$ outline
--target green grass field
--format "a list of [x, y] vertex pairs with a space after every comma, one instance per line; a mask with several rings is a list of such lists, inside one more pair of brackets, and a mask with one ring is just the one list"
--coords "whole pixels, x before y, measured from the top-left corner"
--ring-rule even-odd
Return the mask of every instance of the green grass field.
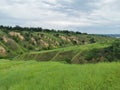
[[58, 62], [45, 62], [27, 61], [16, 61], [4, 60], [0, 60], [0, 90], [120, 90], [120, 71], [119, 66], [120, 68], [120, 64], [119, 62], [107, 63], [89, 64], [78, 65], [72, 64], [65, 64]]

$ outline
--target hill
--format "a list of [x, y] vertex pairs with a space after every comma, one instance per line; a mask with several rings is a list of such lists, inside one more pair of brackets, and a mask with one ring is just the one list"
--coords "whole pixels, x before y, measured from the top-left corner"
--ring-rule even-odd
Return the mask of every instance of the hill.
[[33, 59], [31, 60], [44, 61], [60, 61], [64, 62], [77, 64], [82, 63], [94, 63], [106, 61], [116, 61], [120, 59], [119, 54], [120, 56], [120, 42], [116, 41], [116, 45], [114, 41], [113, 45], [112, 43], [98, 43], [83, 45], [76, 46], [72, 46], [64, 48], [55, 49], [51, 50], [46, 50], [38, 52], [32, 52], [26, 53], [22, 55], [15, 57], [14, 59], [30, 60]]
[[27, 52], [36, 51], [48, 50], [57, 48], [66, 47], [77, 45], [85, 45], [94, 43], [98, 43], [109, 42], [114, 40], [114, 38], [112, 38], [105, 36], [90, 35], [85, 33], [69, 31], [65, 30], [64, 31], [56, 30], [43, 29], [38, 27], [39, 28], [35, 28], [31, 27], [32, 28], [26, 27], [22, 27], [18, 26], [14, 27], [6, 26], [0, 26], [0, 58], [12, 58], [18, 55], [23, 54]]
[[[39, 28], [35, 28], [19, 27], [20, 26], [12, 27], [0, 26], [0, 90], [118, 90], [120, 89], [119, 85], [120, 85], [120, 75], [119, 69], [120, 65], [119, 60], [120, 62], [120, 39], [118, 39], [106, 36], [100, 35], [93, 35], [79, 32], [52, 30]], [[86, 64], [88, 63], [97, 63], [95, 64]], [[79, 65], [76, 64], [81, 64]]]

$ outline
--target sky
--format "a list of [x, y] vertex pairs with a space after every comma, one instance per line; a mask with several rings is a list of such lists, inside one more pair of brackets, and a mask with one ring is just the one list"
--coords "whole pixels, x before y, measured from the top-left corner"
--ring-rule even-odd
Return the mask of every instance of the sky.
[[84, 32], [96, 34], [120, 34], [120, 0], [0, 0], [0, 25], [3, 25], [16, 26], [16, 25], [28, 27], [40, 27], [52, 29], [63, 30], [70, 30]]

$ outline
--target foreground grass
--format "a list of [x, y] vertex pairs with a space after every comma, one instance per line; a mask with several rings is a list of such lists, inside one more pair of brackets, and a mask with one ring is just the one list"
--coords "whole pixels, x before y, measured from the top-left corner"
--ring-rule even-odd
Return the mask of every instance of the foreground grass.
[[120, 63], [106, 63], [92, 64], [78, 65], [74, 65], [64, 64], [57, 62], [45, 62], [27, 61], [14, 61], [4, 60], [0, 60], [0, 90], [120, 90], [120, 71], [119, 66], [120, 68]]

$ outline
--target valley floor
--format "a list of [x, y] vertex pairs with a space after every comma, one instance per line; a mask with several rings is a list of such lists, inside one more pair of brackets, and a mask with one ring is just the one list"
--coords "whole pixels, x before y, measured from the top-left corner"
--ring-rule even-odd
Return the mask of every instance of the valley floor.
[[0, 60], [0, 90], [120, 90], [120, 71], [119, 66], [120, 68], [120, 64], [119, 62], [107, 63], [89, 64], [80, 65], [76, 65], [72, 64], [73, 65], [68, 64], [64, 64], [59, 62], [45, 62], [27, 61], [16, 61], [4, 60]]

